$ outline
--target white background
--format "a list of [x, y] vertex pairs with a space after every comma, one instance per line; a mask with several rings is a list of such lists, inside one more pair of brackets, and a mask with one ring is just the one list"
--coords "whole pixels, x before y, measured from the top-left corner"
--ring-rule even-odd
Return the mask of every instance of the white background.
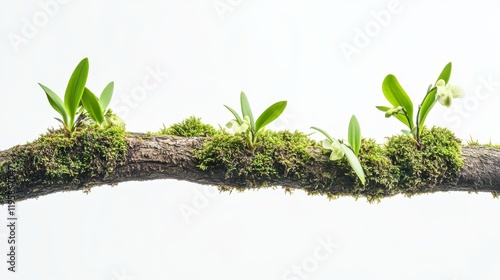
[[[49, 105], [38, 81], [62, 95], [71, 72], [82, 57], [90, 60], [88, 87], [98, 92], [110, 81], [115, 81], [115, 95], [111, 105], [125, 120], [129, 131], [155, 131], [164, 124], [169, 125], [193, 114], [214, 125], [223, 125], [232, 117], [222, 104], [238, 107], [240, 90], [246, 92], [256, 114], [278, 100], [289, 100], [286, 112], [271, 128], [310, 131], [312, 125], [327, 129], [334, 137], [345, 138], [348, 121], [352, 114], [357, 114], [364, 135], [382, 143], [385, 137], [399, 132], [403, 127], [394, 119], [386, 119], [374, 106], [387, 104], [381, 92], [382, 79], [389, 73], [394, 73], [417, 105], [446, 62], [453, 61], [453, 71], [450, 83], [463, 86], [467, 97], [455, 101], [450, 109], [436, 104], [426, 123], [451, 128], [461, 139], [500, 142], [498, 123], [500, 115], [500, 31], [499, 3], [494, 1], [272, 1], [254, 0], [130, 1], [106, 0], [108, 1], [2, 1], [0, 5], [0, 54], [1, 150], [30, 141], [58, 123], [52, 118], [58, 115]], [[0, 226], [0, 279], [62, 279], [148, 280], [165, 279], [424, 279], [432, 280], [500, 279], [500, 202], [487, 194], [445, 193], [406, 198], [401, 196], [383, 200], [380, 204], [369, 204], [363, 199], [344, 198], [329, 202], [325, 197], [308, 197], [301, 190], [287, 196], [281, 189], [219, 195], [214, 188], [170, 180], [146, 182], [133, 182], [96, 188], [88, 195], [78, 192], [56, 194], [18, 203], [18, 273], [7, 272], [7, 227]], [[181, 209], [195, 209], [195, 214], [183, 217]], [[0, 208], [0, 221], [6, 221], [7, 208]]]

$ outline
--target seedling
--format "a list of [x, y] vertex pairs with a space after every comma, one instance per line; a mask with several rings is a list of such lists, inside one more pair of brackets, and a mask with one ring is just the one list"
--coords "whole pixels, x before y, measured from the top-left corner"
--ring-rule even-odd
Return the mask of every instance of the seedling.
[[357, 157], [359, 153], [361, 144], [361, 132], [359, 123], [354, 114], [350, 121], [348, 131], [348, 140], [349, 146], [345, 144], [330, 136], [328, 133], [321, 129], [316, 127], [312, 127], [310, 128], [318, 131], [328, 138], [324, 140], [323, 139], [322, 144], [323, 148], [328, 149], [332, 151], [330, 155], [330, 160], [340, 160], [345, 155], [351, 167], [358, 177], [363, 185], [365, 184], [365, 175], [362, 167]]
[[236, 117], [225, 126], [231, 128], [235, 134], [244, 133], [250, 148], [253, 148], [257, 141], [258, 136], [265, 126], [269, 124], [278, 118], [282, 114], [286, 107], [288, 101], [280, 101], [275, 103], [266, 109], [258, 118], [256, 122], [255, 122], [249, 102], [244, 92], [241, 92], [240, 96], [240, 100], [242, 116], [241, 116], [233, 109], [226, 105], [223, 105]]
[[458, 98], [463, 97], [464, 92], [460, 86], [452, 86], [448, 83], [451, 75], [452, 63], [450, 62], [445, 66], [434, 85], [430, 85], [424, 98], [418, 109], [415, 123], [413, 117], [414, 110], [412, 101], [401, 86], [395, 76], [391, 74], [387, 75], [383, 82], [382, 89], [385, 97], [393, 107], [381, 106], [376, 106], [376, 108], [384, 112], [386, 118], [393, 116], [407, 126], [410, 130], [402, 130], [402, 132], [413, 137], [417, 143], [420, 143], [421, 135], [426, 117], [437, 101], [444, 106], [449, 107], [451, 106], [453, 98]]
[[76, 127], [85, 121], [88, 115], [97, 124], [102, 125], [106, 121], [112, 124], [124, 125], [123, 121], [111, 112], [111, 110], [106, 110], [111, 100], [115, 83], [110, 82], [103, 91], [99, 100], [85, 85], [88, 77], [89, 65], [88, 59], [84, 58], [77, 66], [73, 72], [68, 83], [64, 97], [64, 101], [53, 91], [49, 88], [39, 83], [46, 95], [50, 104], [61, 116], [61, 118], [56, 118], [70, 134]]

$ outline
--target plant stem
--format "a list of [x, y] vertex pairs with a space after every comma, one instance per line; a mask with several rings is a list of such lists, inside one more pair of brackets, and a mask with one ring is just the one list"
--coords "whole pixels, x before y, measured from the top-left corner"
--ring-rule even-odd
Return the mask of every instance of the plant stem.
[[[416, 139], [419, 144], [420, 142], [420, 112], [422, 105], [421, 103], [418, 107], [416, 123]], [[425, 96], [424, 99], [425, 101]], [[423, 101], [422, 102], [423, 104]]]
[[428, 95], [429, 95], [433, 88], [434, 87], [429, 86], [428, 90], [422, 101], [423, 102], [419, 105], [417, 113], [416, 126], [416, 139], [419, 144], [420, 142], [420, 122], [420, 114], [421, 108]]

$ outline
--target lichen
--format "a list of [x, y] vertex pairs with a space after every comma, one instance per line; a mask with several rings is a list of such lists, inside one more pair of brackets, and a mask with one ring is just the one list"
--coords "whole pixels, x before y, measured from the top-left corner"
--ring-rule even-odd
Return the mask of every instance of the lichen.
[[10, 159], [4, 162], [0, 171], [0, 178], [7, 178], [0, 187], [0, 193], [5, 193], [7, 187], [15, 189], [26, 185], [37, 185], [41, 187], [48, 185], [64, 185], [66, 189], [75, 189], [85, 186], [85, 183], [97, 178], [103, 178], [113, 172], [115, 168], [124, 162], [128, 147], [125, 139], [126, 133], [123, 127], [114, 126], [104, 129], [94, 126], [81, 126], [69, 135], [65, 130], [50, 130], [34, 141], [25, 145], [14, 147], [9, 154]]
[[205, 137], [212, 136], [216, 134], [216, 130], [212, 125], [201, 122], [201, 118], [198, 118], [194, 116], [185, 119], [178, 123], [176, 123], [167, 128], [165, 126], [157, 133], [154, 135], [172, 135], [186, 137]]

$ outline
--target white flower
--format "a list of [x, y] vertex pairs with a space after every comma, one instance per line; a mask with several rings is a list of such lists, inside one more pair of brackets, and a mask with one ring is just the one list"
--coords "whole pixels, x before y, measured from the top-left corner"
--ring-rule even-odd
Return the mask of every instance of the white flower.
[[460, 98], [464, 96], [464, 92], [462, 88], [459, 86], [451, 86], [448, 84], [446, 84], [444, 80], [441, 79], [436, 82], [437, 93], [436, 96], [437, 101], [439, 101], [443, 106], [450, 107], [452, 103], [452, 99], [455, 98]]
[[242, 133], [247, 131], [248, 130], [250, 126], [249, 125], [250, 121], [248, 116], [245, 116], [244, 121], [241, 125], [235, 120], [234, 119], [227, 123], [226, 126], [227, 128], [232, 129], [233, 133], [236, 134]]
[[344, 155], [344, 153], [341, 147], [340, 148], [340, 143], [337, 142], [339, 141], [335, 141], [333, 142], [328, 139], [326, 139], [322, 141], [322, 144], [323, 148], [327, 149], [332, 150], [332, 152], [330, 156], [330, 160], [337, 160], [341, 159]]

